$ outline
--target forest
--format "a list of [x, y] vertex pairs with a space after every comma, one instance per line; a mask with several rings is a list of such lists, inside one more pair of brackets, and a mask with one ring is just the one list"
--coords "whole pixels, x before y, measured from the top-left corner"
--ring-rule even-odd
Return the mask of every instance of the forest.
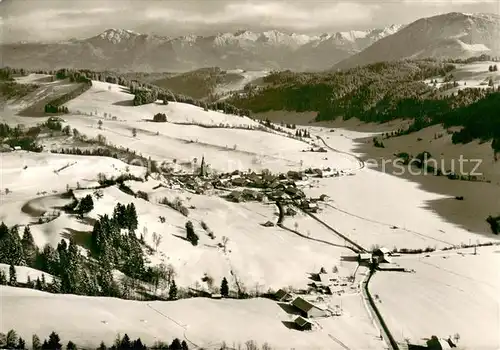
[[[355, 117], [365, 122], [386, 122], [399, 118], [415, 120], [409, 131], [413, 132], [434, 124], [443, 123], [447, 126], [464, 126], [463, 130], [454, 137], [454, 142], [469, 142], [476, 138], [487, 140], [494, 139], [498, 150], [498, 139], [500, 139], [500, 120], [494, 116], [498, 108], [499, 89], [490, 88], [486, 89], [466, 88], [454, 93], [446, 93], [447, 89], [458, 86], [459, 82], [455, 82], [452, 72], [455, 68], [454, 64], [430, 60], [408, 61], [383, 62], [355, 68], [346, 71], [317, 73], [275, 72], [263, 79], [268, 86], [261, 89], [251, 89], [248, 94], [241, 96], [233, 96], [228, 102], [242, 109], [248, 109], [255, 113], [277, 110], [294, 111], [298, 112], [313, 111], [317, 112], [316, 121], [326, 121], [338, 118], [349, 119]], [[450, 84], [439, 88], [431, 86], [423, 80], [441, 77]], [[476, 120], [473, 116], [481, 115], [481, 121]]]

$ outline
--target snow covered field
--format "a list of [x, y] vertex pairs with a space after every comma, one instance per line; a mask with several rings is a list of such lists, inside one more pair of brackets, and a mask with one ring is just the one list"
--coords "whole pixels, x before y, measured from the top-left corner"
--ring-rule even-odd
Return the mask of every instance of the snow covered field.
[[[483, 88], [481, 89], [489, 88], [488, 83], [490, 78], [493, 80], [495, 89], [500, 83], [500, 71], [490, 72], [489, 69], [490, 66], [499, 65], [499, 62], [488, 61], [484, 62], [477, 62], [469, 64], [465, 64], [457, 65], [457, 68], [450, 73], [453, 75], [453, 80], [450, 82], [457, 81], [460, 85], [445, 91], [448, 93], [454, 92], [468, 88]], [[442, 77], [434, 77], [436, 78], [429, 79], [425, 81], [429, 86], [433, 86], [433, 81], [437, 80], [436, 88], [438, 88], [444, 84]]]
[[[348, 169], [353, 167], [352, 159], [341, 154], [331, 154], [327, 161], [323, 153], [301, 152], [311, 147], [306, 143], [269, 132], [223, 128], [206, 128], [195, 125], [181, 125], [173, 123], [194, 123], [212, 126], [221, 124], [238, 127], [257, 127], [258, 123], [249, 118], [230, 115], [212, 111], [205, 112], [202, 108], [185, 104], [171, 102], [166, 106], [159, 104], [150, 104], [136, 107], [120, 105], [123, 101], [131, 102], [134, 96], [118, 90], [124, 89], [116, 85], [93, 82], [94, 86], [88, 91], [66, 104], [72, 113], [77, 113], [64, 116], [67, 122], [82, 133], [91, 137], [103, 135], [110, 144], [126, 146], [143, 155], [159, 161], [193, 162], [194, 158], [200, 160], [203, 155], [211, 168], [222, 171], [245, 170], [250, 169], [259, 170], [267, 168], [273, 171], [285, 172], [291, 169], [324, 166], [329, 166], [341, 169]], [[169, 123], [156, 123], [150, 122], [154, 114], [159, 112], [166, 113]], [[80, 113], [91, 114], [98, 110], [98, 116], [85, 116]], [[103, 121], [101, 129], [97, 128], [99, 119]], [[138, 135], [133, 138], [132, 129], [136, 129]], [[109, 119], [104, 119], [105, 112]], [[112, 90], [107, 90], [110, 85]]]
[[[215, 195], [196, 195], [180, 189], [155, 188], [163, 179], [125, 183], [134, 190], [148, 193], [149, 201], [131, 196], [114, 187], [101, 189], [99, 199], [93, 190], [74, 190], [78, 199], [90, 193], [94, 196], [94, 208], [84, 221], [57, 209], [70, 200], [61, 196], [68, 188], [96, 186], [99, 172], [109, 177], [127, 173], [142, 177], [147, 169], [110, 158], [16, 151], [0, 155], [0, 220], [10, 226], [30, 224], [36, 244], [40, 247], [47, 243], [55, 246], [63, 238], [73, 237], [83, 246], [88, 242], [93, 219], [112, 212], [117, 203], [135, 203], [139, 224], [137, 232], [152, 246], [154, 232], [162, 237], [157, 252], [148, 257], [148, 264], [166, 263], [175, 267], [178, 287], [207, 288], [202, 279], [205, 274], [213, 278], [215, 288], [225, 276], [234, 291], [235, 275], [248, 291], [264, 292], [286, 287], [307, 288], [309, 273], [337, 268], [344, 277], [356, 271], [357, 263], [342, 261], [341, 257], [354, 254], [333, 231], [311, 217], [299, 212], [295, 217], [286, 217], [284, 225], [308, 237], [303, 237], [278, 227], [263, 227], [262, 223], [278, 221], [275, 203], [232, 203]], [[444, 197], [424, 191], [416, 184], [373, 169], [358, 158], [355, 139], [376, 134], [308, 127], [318, 146], [328, 148], [326, 153], [301, 152], [311, 146], [301, 141], [262, 131], [182, 125], [176, 123], [257, 127], [257, 122], [247, 118], [219, 113], [180, 103], [152, 104], [135, 107], [131, 105], [132, 96], [113, 84], [95, 82], [92, 88], [67, 104], [72, 114], [63, 117], [71, 127], [90, 137], [103, 135], [109, 144], [125, 147], [158, 161], [200, 163], [202, 155], [211, 168], [221, 171], [269, 168], [273, 172], [329, 166], [353, 175], [309, 180], [303, 189], [307, 196], [316, 198], [325, 193], [331, 200], [321, 204], [317, 217], [367, 249], [375, 245], [402, 248], [443, 247], [478, 241], [493, 241], [496, 236], [476, 234], [447, 222], [427, 208], [429, 201]], [[0, 286], [0, 304], [3, 317], [0, 333], [14, 327], [26, 339], [34, 333], [44, 336], [54, 330], [78, 344], [112, 342], [117, 333], [128, 333], [149, 343], [181, 336], [196, 344], [214, 348], [222, 341], [240, 343], [252, 339], [261, 344], [268, 342], [274, 349], [340, 349], [342, 344], [351, 349], [382, 349], [383, 345], [359, 294], [355, 292], [332, 300], [343, 305], [343, 316], [318, 320], [318, 329], [312, 332], [300, 332], [287, 329], [281, 321], [289, 321], [289, 316], [274, 302], [265, 299], [235, 300], [190, 299], [173, 302], [143, 302], [49, 294]], [[372, 294], [379, 294], [381, 311], [396, 335], [400, 332], [414, 340], [433, 335], [445, 336], [459, 332], [463, 342], [475, 349], [495, 349], [499, 346], [493, 327], [498, 325], [498, 285], [492, 279], [499, 255], [482, 248], [479, 255], [462, 257], [451, 251], [447, 260], [440, 256], [400, 258], [398, 262], [404, 267], [417, 270], [416, 274], [378, 272], [373, 279]], [[178, 196], [189, 209], [189, 217], [158, 203], [164, 196], [172, 200]], [[200, 239], [196, 247], [184, 239], [189, 219]], [[168, 123], [148, 122], [157, 112], [167, 113]], [[212, 240], [201, 226], [203, 220], [216, 237]], [[472, 328], [470, 319], [481, 325], [480, 333]], [[25, 320], [38, 320], [43, 316], [47, 321], [40, 325]], [[41, 216], [52, 218], [47, 223], [36, 223]], [[59, 317], [61, 309], [68, 311], [63, 320]], [[26, 276], [27, 270], [20, 268], [19, 276]], [[227, 236], [226, 249], [220, 247]]]
[[[288, 315], [276, 302], [266, 299], [236, 300], [217, 300], [201, 298], [188, 299], [172, 302], [148, 302], [128, 301], [111, 298], [96, 298], [67, 295], [54, 295], [32, 290], [0, 286], [0, 296], [3, 315], [12, 315], [1, 322], [1, 332], [13, 328], [25, 339], [30, 339], [33, 333], [46, 336], [55, 328], [63, 340], [70, 339], [81, 346], [97, 346], [102, 339], [110, 346], [118, 333], [122, 334], [126, 333], [132, 338], [139, 337], [148, 344], [161, 340], [170, 342], [176, 336], [195, 348], [218, 349], [224, 340], [229, 346], [243, 344], [249, 340], [255, 340], [260, 346], [266, 342], [274, 349], [299, 349], [303, 350], [316, 349], [343, 349], [340, 345], [330, 337], [333, 336], [354, 349], [383, 349], [382, 342], [375, 340], [376, 335], [368, 318], [351, 315], [347, 323], [331, 319], [320, 322], [323, 329], [313, 332], [304, 332], [288, 329], [282, 322], [288, 320]], [[364, 313], [358, 300], [347, 301], [353, 304], [355, 312]], [[45, 320], [35, 327], [27, 319]], [[64, 318], [60, 317], [60, 310], [64, 310]]]
[[266, 77], [270, 73], [267, 71], [251, 71], [236, 70], [232, 71], [227, 71], [228, 74], [233, 73], [240, 75], [244, 78], [224, 85], [217, 86], [216, 91], [217, 94], [226, 94], [231, 92], [240, 91], [244, 89], [245, 85], [254, 81], [261, 78]]
[[409, 257], [397, 259], [398, 263], [407, 268], [414, 269], [415, 273], [377, 272], [370, 283], [371, 294], [380, 296], [381, 302], [378, 306], [393, 335], [399, 340], [406, 338], [418, 343], [423, 338], [430, 338], [431, 334], [443, 337], [453, 336], [457, 332], [460, 336], [459, 345], [468, 349], [495, 350], [500, 348], [499, 330], [500, 326], [499, 314], [500, 306], [500, 280], [498, 270], [500, 263], [500, 247], [477, 247], [477, 255], [473, 255], [474, 247], [459, 251], [430, 254], [430, 256]]

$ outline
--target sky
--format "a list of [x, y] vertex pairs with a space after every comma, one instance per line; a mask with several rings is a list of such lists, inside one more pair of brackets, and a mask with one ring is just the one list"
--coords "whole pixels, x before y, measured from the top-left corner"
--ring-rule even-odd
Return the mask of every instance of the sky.
[[500, 0], [387, 0], [383, 1], [367, 0], [312, 0], [306, 1], [280, 0], [88, 0], [0, 0], [0, 42], [35, 41], [52, 41], [90, 37], [110, 28], [120, 28], [133, 30], [142, 33], [169, 36], [190, 35], [210, 35], [220, 32], [236, 31], [243, 29], [257, 31], [275, 29], [287, 32], [314, 34], [350, 30], [360, 30], [384, 27], [391, 24], [406, 24], [423, 17], [449, 12], [476, 12], [500, 14]]

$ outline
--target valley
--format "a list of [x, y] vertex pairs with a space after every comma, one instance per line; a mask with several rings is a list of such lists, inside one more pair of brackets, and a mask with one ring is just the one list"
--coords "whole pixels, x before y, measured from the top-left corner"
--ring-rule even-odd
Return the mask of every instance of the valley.
[[[452, 144], [451, 135], [438, 139], [448, 147], [434, 143], [435, 125], [412, 134], [383, 139], [386, 148], [375, 148], [371, 139], [399, 129], [399, 120], [380, 125], [367, 124], [354, 131], [357, 121], [309, 123], [287, 121], [288, 111], [271, 122], [179, 102], [159, 100], [135, 106], [129, 87], [93, 79], [89, 89], [64, 104], [69, 112], [54, 116], [21, 116], [17, 112], [39, 102], [40, 91], [51, 91], [50, 86], [71, 83], [34, 74], [14, 78], [18, 84], [38, 84], [37, 90], [9, 100], [2, 107], [1, 122], [12, 128], [22, 123], [21, 134], [38, 125], [36, 140], [40, 153], [16, 148], [15, 131], [5, 131], [2, 142], [12, 142], [1, 155], [1, 191], [0, 220], [8, 229], [2, 233], [3, 240], [29, 227], [37, 253], [45, 260], [50, 249], [65, 257], [64, 241], [82, 273], [75, 282], [53, 266], [55, 278], [43, 264], [31, 269], [15, 262], [18, 286], [0, 286], [2, 334], [14, 329], [27, 340], [36, 332], [42, 336], [54, 331], [84, 348], [97, 348], [101, 341], [111, 345], [117, 335], [126, 333], [149, 344], [179, 338], [195, 349], [247, 348], [250, 340], [263, 349], [393, 349], [391, 338], [402, 348], [407, 341], [417, 344], [435, 334], [442, 338], [458, 333], [460, 347], [491, 350], [499, 346], [493, 334], [499, 323], [493, 312], [469, 311], [466, 318], [458, 318], [459, 309], [434, 312], [443, 279], [451, 290], [470, 290], [471, 270], [484, 286], [482, 307], [495, 304], [499, 286], [488, 281], [495, 272], [479, 266], [494, 266], [498, 239], [485, 222], [485, 210], [495, 211], [493, 199], [469, 216], [482, 226], [458, 225], [446, 215], [429, 209], [435, 201], [455, 201], [453, 193], [434, 190], [445, 181], [470, 188], [461, 204], [469, 205], [472, 191], [495, 192], [496, 162], [483, 170], [493, 183], [466, 182], [428, 176], [431, 188], [417, 184], [414, 179], [395, 176], [366, 163], [368, 158], [385, 158], [398, 151], [444, 153], [456, 156], [465, 146]], [[305, 315], [311, 331], [296, 329], [301, 308], [275, 296], [280, 289], [290, 293], [293, 300], [302, 298], [322, 312], [320, 316]], [[358, 253], [375, 257], [380, 247], [388, 248], [391, 264], [368, 265]], [[453, 302], [473, 308], [471, 292], [453, 292]], [[401, 305], [410, 299], [431, 322], [424, 323]], [[43, 290], [24, 288], [43, 274], [51, 287]], [[473, 144], [478, 156], [492, 158], [491, 141], [480, 146]], [[119, 203], [134, 208], [137, 222], [121, 217]], [[373, 298], [390, 332], [382, 327], [369, 299]], [[483, 336], [469, 334], [470, 322], [482, 324]], [[102, 273], [116, 289], [105, 295]], [[108, 238], [117, 243], [113, 253], [105, 249]], [[8, 272], [10, 255], [5, 255], [1, 271]], [[92, 198], [91, 210], [80, 208], [87, 197]], [[153, 122], [154, 115], [165, 113], [166, 122]], [[148, 273], [165, 272], [156, 282]], [[368, 276], [371, 296], [364, 292]], [[65, 318], [58, 318], [60, 308], [66, 310]], [[38, 320], [42, 316], [48, 320], [40, 327]], [[96, 154], [76, 154], [76, 149]], [[95, 285], [94, 295], [86, 290]], [[225, 279], [229, 290], [221, 288]]]

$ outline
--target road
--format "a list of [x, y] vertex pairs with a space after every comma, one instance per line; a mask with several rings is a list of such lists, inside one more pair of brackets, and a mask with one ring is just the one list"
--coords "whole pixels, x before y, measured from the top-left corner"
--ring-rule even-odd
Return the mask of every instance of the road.
[[324, 146], [334, 152], [347, 155], [351, 157], [355, 158], [358, 163], [358, 168], [353, 170], [360, 170], [364, 168], [365, 168], [365, 163], [361, 158], [354, 154], [344, 151], [342, 151], [332, 147], [326, 143], [326, 142], [322, 137], [318, 135], [313, 135], [316, 136], [324, 145]]

